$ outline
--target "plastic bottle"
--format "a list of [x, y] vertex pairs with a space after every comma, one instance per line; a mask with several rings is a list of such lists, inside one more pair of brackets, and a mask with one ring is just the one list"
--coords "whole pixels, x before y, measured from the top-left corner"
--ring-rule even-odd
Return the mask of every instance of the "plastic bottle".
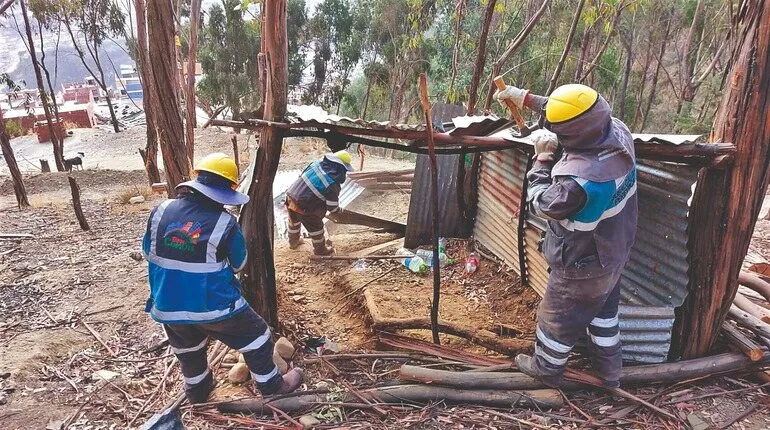
[[[414, 255], [421, 257], [429, 267], [433, 267], [433, 251], [431, 250], [418, 249]], [[445, 266], [454, 262], [455, 261], [451, 259], [443, 252], [439, 252], [439, 261], [441, 266]]]
[[425, 273], [429, 267], [422, 258], [418, 256], [409, 257], [402, 260], [402, 264], [406, 267], [411, 271], [415, 273]]
[[445, 254], [446, 252], [446, 239], [442, 237], [441, 236], [438, 240], [438, 245], [439, 253], [441, 253]]
[[466, 258], [465, 271], [466, 275], [469, 276], [473, 274], [477, 269], [479, 264], [478, 253], [473, 252]]

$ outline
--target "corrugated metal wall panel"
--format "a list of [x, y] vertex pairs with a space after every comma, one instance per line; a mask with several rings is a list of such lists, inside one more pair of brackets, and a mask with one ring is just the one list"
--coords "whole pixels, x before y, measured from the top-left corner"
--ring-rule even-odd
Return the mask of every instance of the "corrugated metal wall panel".
[[[646, 161], [638, 163], [638, 187], [639, 217], [636, 241], [621, 279], [622, 290], [621, 331], [624, 360], [650, 363], [666, 361], [670, 347], [675, 308], [681, 305], [687, 293], [689, 267], [687, 242], [689, 203], [698, 172], [696, 167], [661, 162]], [[509, 244], [518, 240], [515, 227], [506, 232], [507, 240], [502, 241], [489, 228], [503, 224], [504, 217], [513, 215], [512, 208], [518, 208], [518, 204], [501, 207], [500, 198], [494, 195], [501, 191], [520, 199], [524, 175], [505, 174], [512, 161], [505, 164], [505, 156], [499, 154], [510, 151], [499, 152], [496, 157], [484, 155], [479, 190], [479, 216], [473, 233], [479, 241], [513, 268], [518, 269], [516, 248]], [[546, 221], [526, 212], [527, 224], [524, 235], [526, 274], [529, 285], [542, 296], [548, 280], [547, 264], [537, 245], [546, 226]], [[492, 223], [491, 218], [496, 219], [498, 224]], [[526, 167], [526, 157], [521, 160]]]
[[623, 301], [631, 304], [670, 307], [677, 307], [682, 304], [687, 293], [689, 267], [687, 241], [689, 203], [698, 171], [697, 167], [668, 163], [647, 161], [638, 163], [638, 196], [639, 212], [638, 229], [635, 242], [630, 258], [621, 279]]
[[545, 293], [548, 277], [548, 264], [545, 259], [543, 254], [538, 249], [542, 231], [535, 226], [529, 225], [525, 228], [525, 236], [524, 240], [528, 280], [529, 285], [542, 297]]
[[[418, 155], [416, 163], [409, 208], [404, 246], [411, 249], [430, 242], [432, 235], [432, 218], [430, 206], [431, 190], [430, 158], [426, 155]], [[458, 197], [458, 187], [459, 165], [462, 155], [437, 155], [440, 224], [439, 228], [440, 236], [457, 237], [467, 223], [460, 212]]]
[[476, 221], [473, 232], [475, 237], [496, 256], [500, 258], [521, 276], [520, 265], [518, 227], [520, 206], [526, 169], [528, 160], [526, 154], [516, 150], [506, 150], [487, 153], [483, 153], [480, 173]]

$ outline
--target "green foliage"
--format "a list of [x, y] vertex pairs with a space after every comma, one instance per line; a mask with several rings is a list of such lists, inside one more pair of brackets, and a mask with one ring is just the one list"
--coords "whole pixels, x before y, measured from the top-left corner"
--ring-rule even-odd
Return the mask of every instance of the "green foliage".
[[27, 135], [28, 131], [22, 126], [21, 121], [17, 120], [7, 120], [5, 123], [5, 127], [8, 134], [10, 138], [14, 138]]
[[238, 117], [241, 113], [253, 111], [260, 105], [261, 97], [259, 90], [257, 57], [260, 47], [260, 34], [259, 21], [255, 19], [245, 19], [241, 1], [237, 0], [223, 0], [224, 7], [214, 3], [208, 12], [208, 20], [200, 32], [199, 56], [203, 72], [205, 76], [197, 86], [199, 97], [213, 106], [226, 106], [230, 108], [234, 117]]

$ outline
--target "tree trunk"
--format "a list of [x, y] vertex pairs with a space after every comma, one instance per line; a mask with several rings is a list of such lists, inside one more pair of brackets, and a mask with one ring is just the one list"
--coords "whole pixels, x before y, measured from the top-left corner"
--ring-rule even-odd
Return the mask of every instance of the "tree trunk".
[[0, 110], [0, 148], [2, 151], [6, 164], [10, 170], [14, 191], [19, 209], [30, 206], [25, 187], [23, 182], [23, 178], [19, 169], [10, 141], [10, 137], [7, 132], [1, 108]]
[[526, 39], [545, 11], [549, 4], [550, 0], [543, 0], [542, 4], [535, 14], [529, 20], [506, 50], [494, 64], [493, 68], [493, 72], [490, 77], [489, 88], [485, 104], [485, 110], [491, 109], [492, 102], [494, 93], [496, 92], [497, 88], [493, 81], [495, 77], [499, 75], [505, 62], [516, 52]]
[[455, 84], [458, 71], [458, 66], [460, 54], [460, 42], [462, 30], [462, 24], [466, 10], [466, 0], [457, 0], [455, 11], [455, 40], [453, 45], [453, 49], [450, 80], [446, 96], [446, 102], [449, 104], [457, 102], [458, 98], [455, 94]]
[[569, 34], [563, 51], [556, 68], [550, 80], [546, 95], [550, 95], [552, 91], [556, 88], [556, 82], [557, 82], [569, 53], [576, 31], [585, 2], [585, 0], [580, 0], [580, 1], [575, 11], [571, 25]]
[[82, 209], [80, 198], [80, 189], [74, 177], [68, 175], [68, 179], [71, 191], [73, 202], [73, 206], [76, 217], [80, 226], [82, 230], [87, 231], [91, 230], [88, 224]]
[[703, 24], [705, 19], [704, 8], [705, 4], [704, 0], [698, 0], [691, 25], [682, 47], [683, 54], [682, 58], [680, 79], [682, 80], [681, 100], [679, 104], [679, 109], [681, 109], [682, 101], [691, 102], [694, 97], [695, 89], [693, 85], [693, 77], [696, 65], [697, 54], [698, 50], [697, 46], [693, 46], [694, 42], [702, 36]]
[[[65, 171], [63, 155], [56, 140], [57, 134], [53, 126], [50, 107], [48, 97], [46, 92], [41, 70], [38, 61], [27, 10], [26, 1], [20, 1], [21, 8], [25, 27], [26, 37], [28, 42], [29, 50], [35, 73], [38, 87], [38, 92], [42, 103], [53, 148], [54, 158], [56, 166], [58, 171]], [[57, 123], [58, 128], [62, 125]]]
[[370, 75], [367, 80], [367, 86], [366, 91], [364, 97], [362, 112], [361, 118], [365, 121], [366, 121], [367, 113], [368, 109], [371, 90], [373, 83], [373, 79]]
[[[57, 124], [61, 127], [62, 123], [60, 118], [58, 105], [55, 94], [56, 94], [49, 71], [45, 63], [45, 51], [43, 45], [43, 28], [42, 23], [38, 21], [39, 38], [41, 50], [40, 54], [40, 65], [45, 75], [48, 88], [51, 96], [51, 100], [54, 114]], [[54, 145], [54, 150], [63, 157], [64, 150], [63, 152], [64, 134], [57, 134], [56, 136], [52, 136], [51, 140]], [[58, 49], [58, 40], [57, 38], [57, 51]]]
[[583, 64], [586, 58], [587, 53], [591, 37], [591, 33], [593, 29], [595, 23], [585, 28], [581, 41], [580, 50], [580, 55], [576, 65], [575, 75], [574, 75], [573, 79], [576, 83], [578, 81], [582, 75], [583, 68]]
[[100, 78], [99, 82], [102, 88], [105, 93], [105, 97], [110, 115], [113, 128], [115, 133], [119, 133], [121, 131], [117, 117], [115, 111], [112, 100], [109, 93], [109, 88], [107, 84], [98, 51], [99, 47], [95, 45], [92, 57], [93, 57], [95, 65], [99, 73]]
[[[188, 157], [184, 139], [184, 128], [180, 114], [179, 99], [177, 93], [177, 70], [174, 52], [173, 14], [170, 2], [166, 0], [149, 0], [147, 4], [149, 57], [155, 59], [149, 63], [153, 81], [151, 98], [162, 154], [169, 197], [174, 197], [176, 193], [175, 188], [178, 184], [190, 178], [191, 165]], [[148, 150], [148, 161], [153, 157]]]
[[[242, 276], [244, 296], [255, 310], [272, 326], [276, 328], [278, 321], [273, 234], [274, 228], [272, 187], [279, 161], [284, 131], [277, 128], [271, 127], [262, 129], [249, 188], [250, 203], [243, 207], [240, 221], [246, 240], [249, 258]], [[288, 95], [288, 50], [286, 0], [266, 0], [264, 6], [264, 22], [262, 34], [267, 81], [266, 90], [264, 94], [264, 120], [284, 122]]]
[[478, 96], [478, 89], [481, 77], [484, 71], [484, 67], [486, 60], [486, 52], [488, 35], [494, 14], [496, 0], [488, 0], [483, 21], [475, 63], [473, 75], [469, 89], [468, 110], [468, 115], [475, 115], [475, 108]]
[[724, 89], [723, 96], [710, 138], [710, 142], [733, 142], [737, 149], [732, 168], [728, 170], [707, 170], [699, 175], [692, 207], [690, 225], [698, 226], [690, 237], [692, 259], [689, 292], [678, 319], [678, 342], [674, 351], [687, 358], [701, 356], [709, 352], [737, 291], [738, 277], [767, 188], [770, 159], [770, 100], [766, 97], [770, 89], [770, 51], [765, 47], [770, 46], [770, 0], [759, 0], [750, 2], [743, 2], [738, 15], [739, 30], [736, 35], [728, 87]]
[[[581, 77], [578, 82], [584, 82], [592, 73], [597, 66], [601, 58], [604, 54], [610, 43], [619, 25], [622, 12], [625, 7], [624, 3], [619, 3], [615, 12], [611, 30], [607, 35], [604, 41], [596, 55], [592, 61], [588, 66]], [[593, 81], [590, 85], [593, 86]]]
[[157, 160], [158, 142], [158, 136], [156, 126], [154, 109], [157, 105], [154, 101], [154, 82], [149, 58], [147, 34], [146, 19], [146, 9], [145, 0], [135, 0], [135, 10], [137, 26], [137, 46], [140, 74], [143, 87], [143, 107], [145, 112], [147, 140], [145, 148], [144, 164], [150, 185], [161, 181]]
[[666, 26], [658, 55], [656, 59], [656, 65], [651, 84], [650, 94], [642, 115], [641, 126], [638, 132], [643, 132], [646, 126], [650, 110], [656, 94], [659, 75], [666, 49], [670, 33], [671, 18], [668, 18]]
[[240, 178], [240, 157], [237, 139], [237, 134], [233, 134], [231, 138], [232, 147], [233, 149], [234, 159], [236, 166], [238, 170], [238, 175]]
[[188, 55], [186, 91], [185, 103], [186, 111], [186, 132], [188, 156], [192, 164], [194, 161], [194, 129], [196, 126], [195, 81], [195, 71], [197, 54], [198, 38], [198, 27], [200, 19], [201, 0], [192, 0], [190, 16], [190, 31]]

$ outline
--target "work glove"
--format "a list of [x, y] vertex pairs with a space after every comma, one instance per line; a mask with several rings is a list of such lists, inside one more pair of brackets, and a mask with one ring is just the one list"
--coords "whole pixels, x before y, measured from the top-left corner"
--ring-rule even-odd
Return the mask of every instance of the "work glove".
[[524, 102], [525, 98], [529, 91], [512, 86], [506, 86], [506, 90], [499, 90], [494, 94], [494, 98], [500, 102], [505, 108], [505, 100], [507, 99], [512, 100], [519, 109], [523, 109]]
[[534, 144], [535, 152], [535, 156], [538, 161], [555, 161], [555, 153], [558, 147], [558, 139], [555, 133], [542, 129], [538, 129], [533, 132], [530, 137]]

